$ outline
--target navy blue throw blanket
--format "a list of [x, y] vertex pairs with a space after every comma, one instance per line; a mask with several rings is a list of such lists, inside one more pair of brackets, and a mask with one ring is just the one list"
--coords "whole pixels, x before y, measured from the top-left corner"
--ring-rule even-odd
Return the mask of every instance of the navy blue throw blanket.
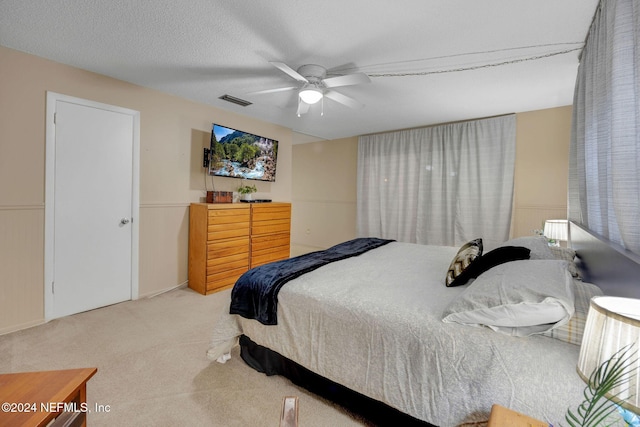
[[232, 289], [230, 313], [257, 320], [266, 325], [277, 325], [277, 295], [282, 286], [289, 281], [329, 263], [359, 255], [393, 241], [376, 238], [357, 238], [337, 245], [325, 250], [310, 253], [288, 259], [259, 266], [244, 273], [237, 281]]

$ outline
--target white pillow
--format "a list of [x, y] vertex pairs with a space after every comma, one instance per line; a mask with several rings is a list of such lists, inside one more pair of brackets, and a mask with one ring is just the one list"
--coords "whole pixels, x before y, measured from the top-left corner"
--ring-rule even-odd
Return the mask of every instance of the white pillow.
[[577, 345], [581, 345], [591, 300], [595, 296], [603, 296], [602, 290], [594, 284], [584, 282], [574, 279], [574, 290], [575, 302], [574, 304], [575, 310], [573, 315], [567, 323], [553, 328], [543, 333], [543, 335]]
[[574, 312], [574, 299], [572, 278], [567, 269], [565, 261], [555, 260], [525, 260], [506, 263], [495, 267], [482, 274], [455, 300], [443, 312], [443, 321], [479, 327], [488, 327], [496, 331], [514, 336], [525, 336], [541, 333], [568, 322]]

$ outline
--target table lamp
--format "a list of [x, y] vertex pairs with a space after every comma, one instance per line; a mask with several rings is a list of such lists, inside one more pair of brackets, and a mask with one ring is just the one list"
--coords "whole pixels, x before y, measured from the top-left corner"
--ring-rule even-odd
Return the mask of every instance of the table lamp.
[[[627, 298], [608, 296], [592, 297], [585, 327], [578, 363], [578, 373], [585, 382], [589, 383], [590, 377], [602, 364], [608, 361], [622, 349], [629, 346], [637, 346], [640, 342], [640, 299]], [[633, 348], [633, 352], [628, 352], [629, 360], [623, 367], [620, 378], [627, 378], [604, 396], [626, 409], [636, 414], [640, 413], [640, 364], [638, 358], [637, 348]]]
[[555, 220], [546, 220], [544, 226], [543, 235], [552, 241], [554, 246], [560, 246], [559, 241], [568, 241], [568, 220], [564, 219], [557, 219]]

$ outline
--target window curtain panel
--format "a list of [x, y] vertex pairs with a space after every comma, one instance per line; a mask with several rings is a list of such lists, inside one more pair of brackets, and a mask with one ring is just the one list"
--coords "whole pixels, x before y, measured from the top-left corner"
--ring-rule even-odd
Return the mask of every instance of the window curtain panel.
[[512, 210], [516, 135], [514, 114], [494, 118], [359, 137], [357, 181], [357, 232], [360, 237], [370, 236], [420, 244], [458, 246], [469, 240], [482, 237], [486, 244], [508, 241]]
[[582, 53], [576, 83], [570, 151], [568, 217], [601, 235], [635, 253], [640, 255], [640, 55], [638, 51], [640, 44], [640, 2], [636, 0], [602, 0], [597, 10]]

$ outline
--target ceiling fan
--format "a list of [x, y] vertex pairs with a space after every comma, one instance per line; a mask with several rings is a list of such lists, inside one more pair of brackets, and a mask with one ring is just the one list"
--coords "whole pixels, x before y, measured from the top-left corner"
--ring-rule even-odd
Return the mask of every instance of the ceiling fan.
[[299, 82], [298, 85], [253, 92], [251, 94], [265, 94], [291, 90], [298, 90], [298, 101], [297, 116], [307, 113], [309, 106], [316, 103], [325, 97], [351, 108], [361, 108], [365, 105], [354, 99], [334, 90], [332, 88], [371, 82], [370, 78], [365, 73], [355, 73], [331, 77], [327, 77], [327, 70], [322, 66], [311, 64], [303, 65], [296, 70], [281, 62], [269, 62], [274, 66]]

